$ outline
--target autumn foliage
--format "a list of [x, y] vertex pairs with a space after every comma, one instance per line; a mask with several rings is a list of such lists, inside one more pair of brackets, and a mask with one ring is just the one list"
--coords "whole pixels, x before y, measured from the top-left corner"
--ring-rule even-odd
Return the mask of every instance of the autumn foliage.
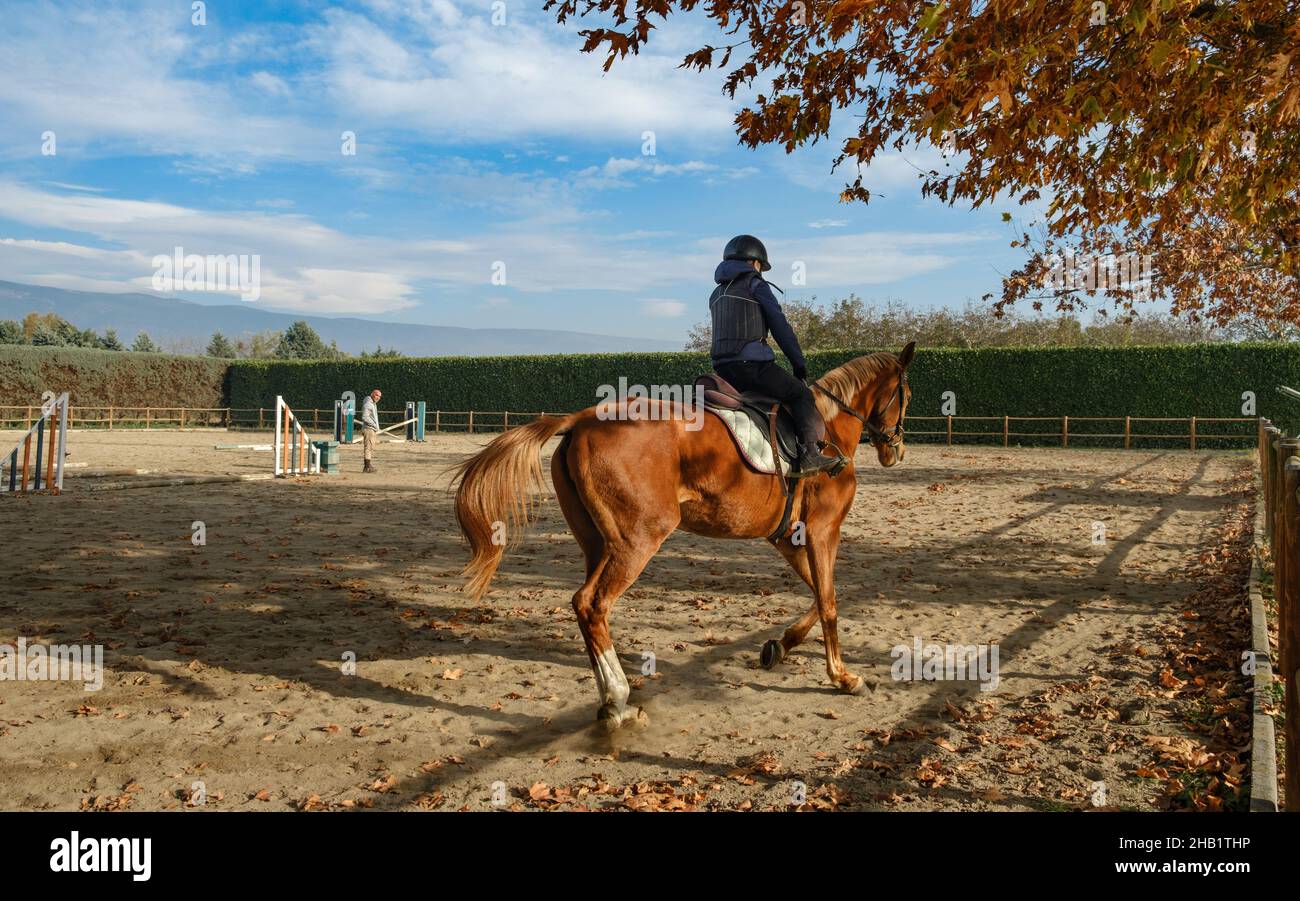
[[1300, 322], [1300, 131], [1300, 15], [1288, 0], [1093, 2], [1089, 0], [959, 0], [953, 2], [760, 0], [548, 0], [559, 21], [590, 17], [600, 25], [584, 30], [584, 51], [606, 53], [605, 68], [646, 46], [658, 21], [699, 7], [719, 28], [719, 41], [685, 55], [683, 67], [721, 71], [726, 94], [758, 92], [736, 115], [737, 134], [746, 146], [777, 144], [789, 151], [831, 136], [833, 115], [852, 117], [856, 128], [842, 143], [839, 161], [851, 175], [842, 199], [868, 202], [872, 193], [865, 167], [882, 151], [927, 145], [944, 148], [947, 164], [919, 173], [920, 191], [951, 204], [1021, 203], [1042, 206], [1042, 239], [1019, 235], [1028, 257], [1025, 267], [1007, 277], [998, 310], [1025, 298], [1067, 311], [1102, 293], [1095, 288], [1044, 289], [1042, 275], [1063, 246], [1082, 254], [1141, 253], [1155, 258], [1149, 291], [1122, 287], [1104, 292], [1121, 309], [1149, 296], [1169, 298], [1175, 311], [1221, 324], [1245, 314], [1269, 321]]

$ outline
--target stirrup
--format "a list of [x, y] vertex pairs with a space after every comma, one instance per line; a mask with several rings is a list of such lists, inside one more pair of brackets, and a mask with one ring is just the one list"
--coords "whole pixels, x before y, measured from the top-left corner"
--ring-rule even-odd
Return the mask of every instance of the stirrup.
[[813, 469], [806, 469], [799, 468], [803, 461], [804, 454], [801, 453], [790, 473], [790, 477], [798, 479], [811, 477], [824, 472], [829, 472], [833, 469], [842, 469], [845, 462], [842, 457], [827, 457], [817, 453], [826, 462]]
[[841, 452], [839, 448], [829, 441], [819, 441], [818, 446], [821, 451], [829, 447], [835, 451], [834, 455], [836, 462], [825, 470], [830, 477], [835, 478], [848, 465], [849, 459]]

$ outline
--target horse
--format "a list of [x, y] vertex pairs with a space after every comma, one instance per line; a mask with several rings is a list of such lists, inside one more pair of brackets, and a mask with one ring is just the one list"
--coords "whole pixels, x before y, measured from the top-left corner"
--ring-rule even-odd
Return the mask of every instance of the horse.
[[456, 520], [472, 554], [464, 569], [465, 589], [480, 601], [502, 561], [507, 545], [516, 543], [527, 525], [536, 501], [534, 489], [544, 489], [540, 450], [551, 437], [563, 436], [551, 460], [551, 477], [561, 510], [585, 557], [586, 579], [571, 600], [596, 680], [600, 704], [597, 715], [610, 729], [646, 718], [642, 709], [628, 706], [630, 687], [611, 640], [608, 620], [613, 607], [676, 528], [709, 537], [739, 539], [767, 538], [812, 591], [814, 602], [808, 611], [762, 648], [761, 664], [770, 670], [804, 639], [816, 621], [821, 620], [829, 682], [844, 692], [860, 694], [867, 683], [844, 666], [838, 640], [834, 572], [842, 524], [857, 493], [853, 457], [865, 433], [884, 468], [902, 463], [905, 453], [903, 422], [911, 395], [906, 376], [916, 346], [912, 341], [898, 354], [883, 352], [854, 358], [812, 383], [830, 447], [840, 450], [849, 463], [833, 477], [825, 472], [795, 482], [792, 519], [786, 516], [786, 485], [778, 475], [758, 473], [743, 462], [726, 427], [716, 416], [706, 414], [692, 431], [683, 417], [611, 419], [591, 407], [565, 416], [548, 415], [506, 432], [452, 470]]

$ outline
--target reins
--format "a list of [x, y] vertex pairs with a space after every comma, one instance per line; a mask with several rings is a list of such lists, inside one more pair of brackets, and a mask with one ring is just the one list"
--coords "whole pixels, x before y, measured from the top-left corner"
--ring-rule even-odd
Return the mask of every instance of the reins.
[[[822, 386], [819, 381], [814, 381], [811, 386], [825, 395], [834, 402], [845, 412], [857, 419], [874, 438], [884, 442], [891, 447], [897, 447], [902, 441], [904, 433], [903, 420], [900, 402], [900, 416], [894, 428], [887, 433], [834, 394]], [[885, 414], [903, 395], [906, 384], [906, 375], [904, 371], [900, 376], [896, 392], [880, 415]]]

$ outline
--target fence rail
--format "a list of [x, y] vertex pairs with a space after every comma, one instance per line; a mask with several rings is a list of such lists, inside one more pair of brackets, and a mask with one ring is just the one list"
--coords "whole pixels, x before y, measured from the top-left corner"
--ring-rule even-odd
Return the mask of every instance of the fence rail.
[[[951, 444], [972, 439], [1010, 446], [1013, 440], [1047, 442], [1064, 446], [1101, 440], [1131, 448], [1135, 442], [1176, 442], [1194, 450], [1206, 443], [1249, 448], [1255, 444], [1257, 419], [1242, 417], [1154, 417], [936, 416], [908, 415], [908, 437]], [[270, 430], [274, 425], [274, 408], [74, 407], [69, 428], [94, 429], [210, 428]], [[514, 411], [466, 411], [428, 410], [425, 431], [474, 433], [499, 432], [531, 421], [546, 413]], [[0, 406], [0, 429], [26, 429], [41, 416], [39, 406]], [[332, 430], [334, 410], [306, 408], [294, 411], [299, 420], [311, 431]], [[402, 422], [407, 414], [405, 410], [380, 411], [381, 426]], [[918, 425], [937, 423], [939, 428], [918, 428]]]
[[1258, 449], [1264, 512], [1265, 531], [1270, 547], [1273, 569], [1273, 588], [1278, 616], [1279, 672], [1284, 683], [1285, 713], [1286, 811], [1300, 811], [1300, 438], [1290, 438], [1262, 417], [1258, 426]]
[[[1249, 447], [1255, 443], [1257, 419], [1253, 417], [1140, 417], [1131, 416], [1097, 417], [956, 416], [932, 416], [908, 415], [908, 438], [922, 437], [940, 440], [950, 446], [957, 440], [966, 438], [1001, 439], [1002, 446], [1010, 446], [1012, 439], [1028, 439], [1049, 440], [1068, 448], [1071, 441], [1100, 439], [1122, 442], [1124, 449], [1132, 448], [1134, 441], [1175, 441], [1186, 444], [1193, 451], [1206, 442], [1231, 442], [1241, 447]], [[1134, 431], [1134, 426], [1144, 427], [1156, 423], [1181, 424], [1186, 431]], [[993, 430], [973, 430], [958, 427], [962, 422], [999, 424], [1000, 428]], [[1122, 424], [1122, 431], [1095, 431], [1097, 423]], [[945, 427], [938, 430], [917, 429], [916, 423], [939, 422]], [[1011, 428], [1022, 423], [1043, 423], [1044, 427], [1025, 431]], [[1237, 431], [1205, 431], [1206, 424], [1216, 430], [1230, 424], [1240, 426]]]

